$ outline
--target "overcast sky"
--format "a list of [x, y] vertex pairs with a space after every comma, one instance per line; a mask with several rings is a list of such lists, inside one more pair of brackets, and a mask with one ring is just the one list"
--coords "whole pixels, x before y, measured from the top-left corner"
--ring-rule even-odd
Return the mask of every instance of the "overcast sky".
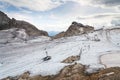
[[15, 18], [19, 20], [24, 20], [29, 22], [36, 26], [37, 28], [48, 31], [64, 31], [68, 28], [72, 21], [76, 21], [81, 23], [90, 25], [95, 27], [98, 28], [102, 26], [120, 26], [120, 0], [0, 0], [0, 10], [6, 13], [11, 18]]

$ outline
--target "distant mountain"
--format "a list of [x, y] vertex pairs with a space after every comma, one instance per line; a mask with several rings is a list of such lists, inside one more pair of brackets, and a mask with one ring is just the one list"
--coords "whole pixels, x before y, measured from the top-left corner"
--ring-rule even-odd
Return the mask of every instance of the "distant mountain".
[[2, 30], [14, 28], [24, 29], [26, 33], [30, 36], [48, 36], [48, 33], [45, 31], [39, 30], [33, 25], [25, 21], [23, 21], [17, 20], [13, 18], [11, 19], [4, 13], [0, 11], [0, 30]]
[[94, 27], [88, 25], [84, 25], [80, 23], [74, 22], [72, 22], [72, 23], [68, 29], [64, 32], [62, 32], [54, 36], [54, 38], [56, 38], [67, 37], [76, 35], [81, 34], [87, 33], [93, 31], [94, 31]]

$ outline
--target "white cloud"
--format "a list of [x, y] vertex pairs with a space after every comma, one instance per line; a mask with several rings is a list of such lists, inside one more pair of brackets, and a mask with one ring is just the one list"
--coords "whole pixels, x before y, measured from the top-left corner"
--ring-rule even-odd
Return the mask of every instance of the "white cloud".
[[120, 0], [98, 0], [94, 1], [95, 0], [91, 1], [96, 4], [101, 4], [99, 5], [103, 4], [101, 5], [111, 6], [109, 7], [114, 6], [120, 5]]
[[39, 22], [42, 18], [43, 17], [39, 15], [37, 16], [36, 16], [29, 14], [21, 12], [22, 13], [12, 12], [8, 12], [7, 15], [11, 18], [15, 18], [17, 20], [21, 20], [26, 21], [34, 25], [39, 29], [43, 29], [41, 25], [40, 27], [40, 22]]
[[117, 12], [120, 12], [120, 5], [116, 7], [115, 7]]
[[99, 18], [112, 17], [112, 18], [116, 17], [120, 17], [120, 13], [99, 13], [101, 14], [96, 14], [88, 16], [80, 16], [76, 19], [86, 19]]
[[84, 5], [97, 6], [111, 8], [115, 8], [119, 6], [120, 2], [120, 0], [95, 0], [97, 1], [93, 0], [41, 0], [43, 1], [39, 0], [0, 0], [2, 2], [6, 2], [19, 8], [26, 8], [30, 10], [39, 11], [45, 11], [50, 10], [59, 6], [69, 1], [71, 1], [79, 3], [80, 5]]
[[[60, 31], [58, 32], [63, 31], [64, 31], [70, 26], [66, 26], [66, 24], [61, 24], [57, 23], [59, 24], [46, 24], [41, 26], [45, 26], [43, 27], [42, 28], [42, 29], [48, 31], [48, 32], [51, 31]], [[70, 25], [70, 24], [69, 23], [69, 25]]]
[[49, 17], [52, 19], [57, 20], [59, 19], [59, 17], [52, 13], [51, 13]]
[[5, 2], [6, 2], [17, 7], [24, 8], [26, 8], [30, 10], [41, 11], [43, 11], [50, 10], [59, 6], [62, 4], [59, 0], [55, 1], [47, 0], [0, 0], [0, 1]]
[[[115, 8], [119, 10], [118, 6], [120, 7], [119, 5], [115, 4], [110, 7], [109, 5], [110, 9], [110, 10], [102, 8], [100, 7], [107, 6], [104, 2], [102, 2], [104, 0], [101, 0], [101, 2], [97, 1], [96, 3], [96, 0], [93, 4], [93, 0], [42, 0], [44, 1], [38, 0], [4, 0], [5, 3], [6, 2], [15, 6], [19, 8], [20, 8], [21, 11], [17, 13], [16, 12], [8, 13], [10, 17], [13, 17], [19, 20], [24, 20], [29, 22], [37, 27], [37, 28], [48, 31], [64, 31], [68, 28], [72, 21], [76, 21], [76, 20], [81, 23], [86, 24], [97, 27], [102, 27], [103, 25], [106, 26], [110, 26], [111, 24], [111, 22], [114, 18], [119, 17], [120, 14], [116, 11], [113, 9], [110, 8], [112, 8], [117, 7]], [[76, 5], [74, 5], [69, 8], [71, 9], [65, 9], [67, 13], [66, 14], [62, 14], [62, 12], [52, 12], [46, 15], [42, 15], [40, 14], [35, 16], [33, 13], [35, 11], [45, 11], [50, 10], [54, 8], [56, 8], [61, 5], [65, 3], [67, 3], [67, 1], [72, 1], [77, 3], [72, 3]], [[34, 10], [31, 14], [31, 11], [30, 11], [23, 8], [31, 9], [29, 10]], [[79, 19], [76, 19], [76, 17], [79, 17]], [[60, 14], [60, 15], [57, 14], [61, 13]], [[0, 0], [1, 1], [3, 1], [3, 0]], [[59, 2], [62, 1], [64, 2]]]
[[8, 12], [7, 15], [11, 18], [15, 18], [17, 20], [23, 20], [28, 22], [36, 26], [38, 29], [48, 31], [64, 31], [68, 28], [71, 23], [66, 23], [65, 19], [64, 21], [62, 20], [59, 21], [55, 19], [58, 19], [55, 15], [51, 14], [50, 19], [51, 17], [50, 21], [54, 20], [56, 21], [50, 22], [47, 20], [44, 22], [43, 20], [43, 16], [37, 15], [38, 16], [31, 15], [33, 14], [24, 13], [20, 12], [22, 13], [12, 12]]
[[75, 1], [80, 3], [84, 5], [88, 5], [95, 4], [92, 6], [97, 5], [98, 5], [101, 6], [99, 5], [111, 6], [109, 7], [114, 6], [120, 5], [120, 0], [72, 0], [70, 1]]
[[[10, 6], [8, 4], [4, 2], [0, 2], [1, 4], [0, 5], [0, 9], [4, 9]], [[1, 1], [2, 0], [0, 0], [0, 1]]]
[[5, 7], [4, 5], [0, 5], [1, 10], [2, 8], [6, 8]]
[[10, 12], [6, 14], [11, 18], [14, 18], [18, 20], [22, 20], [27, 21], [31, 20], [31, 16], [27, 14], [19, 13], [14, 12]]
[[120, 6], [120, 0], [62, 0], [66, 2], [67, 1], [71, 1], [76, 2], [82, 5], [95, 6], [105, 8], [111, 8], [116, 9], [116, 7]]
[[115, 26], [120, 26], [120, 18], [118, 19], [113, 19], [111, 22], [112, 25]]
[[[82, 16], [77, 18], [78, 22], [80, 21], [81, 22], [85, 24], [88, 24], [94, 26], [94, 27], [99, 28], [103, 26], [116, 26], [112, 23], [111, 22], [118, 23], [120, 21], [116, 20], [118, 18], [120, 19], [120, 16], [119, 15], [120, 15], [120, 13], [102, 13], [102, 14], [91, 15], [91, 16]], [[114, 19], [115, 19], [115, 20]], [[114, 21], [113, 21], [114, 20]]]

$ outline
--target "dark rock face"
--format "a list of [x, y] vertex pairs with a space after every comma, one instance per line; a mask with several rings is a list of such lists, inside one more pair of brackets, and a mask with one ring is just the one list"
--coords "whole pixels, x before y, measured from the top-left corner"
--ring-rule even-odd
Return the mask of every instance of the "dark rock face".
[[27, 34], [30, 36], [48, 36], [48, 33], [45, 31], [39, 30], [33, 25], [25, 21], [20, 21], [13, 18], [11, 19], [4, 13], [0, 11], [0, 30], [3, 30], [13, 28], [25, 29]]
[[72, 36], [80, 34], [87, 33], [93, 31], [94, 31], [94, 27], [88, 25], [84, 25], [80, 23], [74, 22], [72, 22], [72, 23], [69, 28], [68, 28], [66, 32], [62, 32], [54, 36], [55, 40], [56, 38], [67, 37]]
[[7, 15], [0, 11], [0, 30], [7, 29], [8, 29], [9, 25], [10, 19]]

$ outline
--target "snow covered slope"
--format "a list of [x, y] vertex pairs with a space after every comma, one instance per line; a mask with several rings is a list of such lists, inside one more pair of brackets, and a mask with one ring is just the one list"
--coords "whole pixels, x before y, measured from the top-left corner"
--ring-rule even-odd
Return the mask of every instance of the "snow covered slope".
[[25, 31], [24, 29], [12, 28], [13, 29], [4, 30], [0, 31], [0, 44], [5, 44], [13, 42], [19, 42], [27, 40], [28, 36]]
[[[39, 74], [44, 75], [49, 75], [56, 74], [65, 66], [71, 64], [65, 64], [60, 62], [62, 61], [68, 57], [74, 55], [78, 55], [80, 51], [81, 47], [82, 49], [81, 59], [78, 61], [77, 62], [85, 65], [89, 65], [91, 69], [96, 68], [104, 67], [104, 65], [100, 64], [99, 57], [100, 56], [104, 54], [106, 54], [113, 51], [119, 51], [120, 49], [120, 47], [115, 45], [114, 44], [117, 44], [118, 44], [118, 42], [116, 43], [116, 40], [120, 39], [120, 33], [118, 32], [116, 36], [116, 30], [110, 30], [108, 34], [108, 31], [106, 30], [97, 30], [99, 31], [95, 31], [88, 34], [85, 34], [76, 36], [68, 37], [52, 40], [51, 41], [49, 37], [43, 37], [45, 36], [34, 38], [33, 40], [29, 40], [26, 42], [22, 42], [16, 43], [12, 42], [5, 44], [0, 44], [1, 45], [0, 48], [0, 79], [9, 76], [15, 76], [21, 74], [26, 71], [30, 71], [31, 73], [31, 75], [35, 75]], [[46, 57], [46, 51], [50, 57], [51, 55], [51, 59], [47, 61], [42, 61], [43, 58]], [[113, 44], [112, 42], [114, 42], [115, 43]], [[108, 35], [109, 33], [111, 35]], [[5, 39], [3, 38], [2, 38], [0, 39]], [[0, 36], [2, 36], [1, 34]], [[120, 29], [119, 30], [120, 32]]]

